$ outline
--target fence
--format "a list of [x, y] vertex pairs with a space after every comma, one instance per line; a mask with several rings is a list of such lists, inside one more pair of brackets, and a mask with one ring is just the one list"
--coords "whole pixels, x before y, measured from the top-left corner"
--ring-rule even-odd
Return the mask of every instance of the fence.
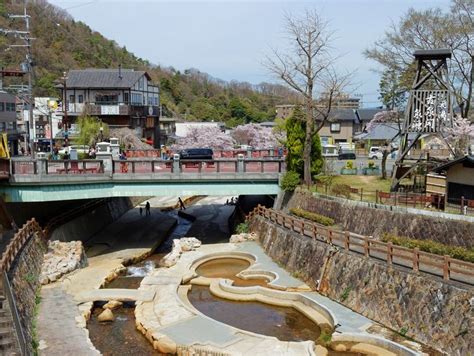
[[104, 173], [104, 166], [102, 160], [50, 160], [12, 160], [11, 163], [12, 174], [38, 174], [40, 171], [45, 174], [100, 174]]
[[455, 280], [465, 284], [474, 285], [474, 263], [467, 262], [451, 258], [450, 256], [441, 256], [422, 251], [417, 248], [411, 249], [375, 240], [370, 236], [365, 236], [346, 231], [339, 230], [295, 217], [263, 207], [259, 205], [249, 215], [249, 219], [255, 215], [262, 216], [279, 225], [306, 236], [334, 245], [338, 246], [346, 250], [361, 254], [368, 258], [371, 258], [386, 262], [389, 265], [396, 265], [408, 268], [415, 272], [423, 272], [441, 277], [445, 280]]
[[155, 160], [113, 160], [113, 173], [181, 173], [280, 173], [284, 171], [286, 163], [282, 160], [270, 160], [260, 159], [238, 160], [233, 159], [225, 160], [182, 160], [178, 161], [153, 159]]

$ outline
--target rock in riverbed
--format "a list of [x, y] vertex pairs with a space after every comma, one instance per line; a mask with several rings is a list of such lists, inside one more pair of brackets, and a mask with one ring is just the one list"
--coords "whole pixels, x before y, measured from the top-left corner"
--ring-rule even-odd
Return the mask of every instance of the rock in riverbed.
[[62, 276], [77, 269], [85, 267], [88, 264], [86, 255], [81, 241], [64, 242], [56, 241], [50, 241], [48, 245], [48, 251], [45, 255], [39, 282], [44, 285], [56, 281]]
[[114, 317], [113, 312], [109, 309], [105, 309], [102, 313], [98, 315], [98, 321], [101, 322], [107, 322], [114, 321]]
[[159, 263], [161, 267], [170, 267], [176, 264], [180, 257], [183, 252], [194, 250], [201, 246], [201, 241], [193, 237], [186, 237], [179, 239], [174, 239], [173, 244], [172, 251], [163, 257], [163, 258]]

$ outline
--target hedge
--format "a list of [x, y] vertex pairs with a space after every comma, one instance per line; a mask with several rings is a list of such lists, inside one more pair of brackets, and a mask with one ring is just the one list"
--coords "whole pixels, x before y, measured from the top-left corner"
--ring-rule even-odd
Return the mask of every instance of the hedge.
[[422, 251], [444, 256], [447, 255], [453, 258], [469, 262], [474, 262], [474, 249], [470, 249], [462, 247], [448, 245], [430, 240], [421, 240], [413, 239], [406, 237], [397, 236], [389, 233], [382, 234], [382, 241], [387, 242], [392, 242], [393, 244], [409, 248], [418, 248]]
[[305, 210], [297, 208], [290, 208], [289, 210], [291, 214], [300, 217], [310, 220], [323, 225], [326, 226], [331, 226], [335, 224], [334, 220], [328, 217], [315, 213]]

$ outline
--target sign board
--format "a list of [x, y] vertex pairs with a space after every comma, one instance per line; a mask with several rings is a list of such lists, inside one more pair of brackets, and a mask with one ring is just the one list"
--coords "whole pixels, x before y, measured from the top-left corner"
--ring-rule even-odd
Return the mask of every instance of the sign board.
[[119, 106], [117, 105], [101, 105], [101, 115], [119, 115]]
[[451, 112], [449, 112], [450, 104], [449, 92], [446, 90], [415, 90], [411, 92], [410, 101], [410, 108], [408, 120], [406, 128], [407, 132], [426, 133], [440, 132], [441, 127], [450, 127], [452, 122]]

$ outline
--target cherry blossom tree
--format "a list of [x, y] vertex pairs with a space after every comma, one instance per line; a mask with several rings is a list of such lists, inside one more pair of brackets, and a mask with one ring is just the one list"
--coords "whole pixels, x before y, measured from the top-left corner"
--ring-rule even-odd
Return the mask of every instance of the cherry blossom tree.
[[222, 132], [222, 130], [217, 127], [193, 127], [188, 130], [187, 136], [182, 138], [177, 139], [176, 143], [172, 147], [173, 150], [178, 150], [190, 148], [209, 148], [222, 150], [231, 149], [234, 147], [234, 142], [233, 138], [229, 135]]
[[270, 128], [265, 127], [255, 124], [247, 124], [238, 126], [232, 131], [232, 136], [238, 144], [243, 145], [248, 145], [252, 147], [257, 149], [261, 149], [274, 148], [280, 146], [283, 139], [282, 134], [274, 131]]
[[451, 143], [454, 148], [455, 154], [457, 156], [463, 156], [468, 150], [471, 140], [474, 140], [474, 124], [469, 120], [458, 115], [453, 120], [453, 128], [446, 128], [446, 139]]

